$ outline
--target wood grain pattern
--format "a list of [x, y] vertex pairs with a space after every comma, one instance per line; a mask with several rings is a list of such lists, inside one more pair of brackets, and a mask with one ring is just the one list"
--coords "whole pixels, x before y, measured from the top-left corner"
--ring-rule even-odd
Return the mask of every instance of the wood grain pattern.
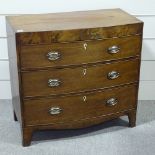
[[83, 11], [73, 12], [59, 13], [45, 14], [33, 15], [29, 15], [13, 16], [7, 17], [7, 18], [14, 29], [18, 34], [18, 30], [22, 30], [25, 32], [31, 32], [50, 31], [62, 30], [79, 29], [79, 28], [83, 29], [103, 27], [107, 27], [118, 26], [118, 22], [120, 26], [121, 25], [125, 25], [130, 24], [141, 23], [141, 21], [125, 12], [120, 9], [108, 9], [106, 10]]
[[19, 36], [21, 44], [24, 45], [43, 44], [50, 44], [56, 42], [71, 42], [87, 40], [96, 40], [110, 38], [114, 38], [130, 36], [135, 35], [141, 35], [142, 33], [141, 34], [143, 27], [143, 23], [135, 23], [137, 24], [119, 25], [121, 26], [108, 27], [100, 28], [102, 27], [96, 28], [79, 29], [71, 30], [64, 30], [54, 31], [36, 32], [27, 32], [17, 33], [18, 37]]
[[[114, 60], [124, 58], [132, 57], [140, 54], [141, 44], [141, 36], [129, 36], [131, 37], [121, 38], [117, 38], [94, 41], [85, 41], [70, 43], [51, 43], [51, 45], [47, 45], [27, 46], [22, 46], [21, 49], [20, 59], [21, 61], [21, 66], [22, 70], [23, 70], [48, 67], [55, 67], [60, 66], [77, 65], [91, 63], [99, 62], [107, 60]], [[55, 52], [59, 52], [61, 58], [54, 61], [49, 61], [46, 55], [51, 51]], [[116, 46], [120, 48], [119, 52], [115, 54], [110, 54], [107, 49], [113, 46]], [[85, 51], [84, 46], [86, 42], [87, 46]], [[36, 60], [38, 61], [33, 61]]]
[[[103, 115], [107, 115], [118, 112], [124, 111], [130, 109], [134, 109], [136, 106], [136, 99], [137, 85], [131, 85], [129, 86], [118, 88], [103, 91], [91, 93], [84, 93], [80, 95], [76, 95], [72, 96], [55, 98], [48, 99], [28, 100], [24, 101], [25, 111], [25, 121], [26, 125], [38, 125], [53, 124], [76, 121], [86, 119], [90, 119], [93, 117], [98, 117]], [[60, 107], [63, 111], [59, 114], [55, 115], [51, 115], [50, 116], [49, 111], [51, 107]], [[115, 98], [118, 100], [118, 104], [114, 106], [107, 106], [106, 101], [111, 98]], [[83, 99], [83, 97], [86, 97], [86, 100]]]
[[[23, 72], [22, 75], [23, 89], [23, 93], [24, 97], [28, 97], [45, 96], [56, 94], [62, 94], [66, 93], [84, 91], [88, 91], [99, 88], [103, 88], [127, 83], [132, 82], [138, 81], [138, 72], [137, 68], [139, 65], [139, 59], [134, 59], [129, 61], [130, 60], [116, 62], [107, 64], [102, 64], [94, 66], [89, 66], [74, 68], [57, 69], [27, 72]], [[59, 79], [61, 82], [60, 86], [56, 87], [49, 87], [48, 84], [48, 80], [50, 79]], [[108, 79], [108, 73], [112, 71], [118, 71], [120, 75], [117, 79], [111, 80]], [[83, 74], [84, 69], [86, 69], [86, 75]]]
[[68, 42], [84, 40], [92, 40], [108, 38], [125, 36], [138, 34], [142, 34], [143, 25], [142, 21], [141, 21], [134, 17], [119, 9], [114, 9], [110, 10], [89, 11], [69, 13], [51, 14], [39, 15], [17, 16], [12, 16], [7, 18], [14, 29], [14, 31], [18, 34], [20, 38], [21, 44], [49, 44], [53, 42]]
[[[45, 129], [72, 129], [86, 127], [101, 123], [107, 120], [117, 118], [123, 115], [127, 115], [129, 119], [129, 124], [131, 127], [135, 126], [136, 118], [137, 100], [139, 80], [140, 61], [141, 53], [143, 22], [119, 9], [105, 10], [54, 14], [38, 15], [32, 15], [13, 17], [7, 17], [7, 23], [9, 26], [7, 30], [9, 34], [11, 28], [11, 39], [9, 41], [9, 54], [12, 92], [14, 97], [13, 102], [14, 113], [21, 125], [23, 141], [23, 146], [29, 146], [34, 131]], [[61, 50], [62, 54], [61, 59], [52, 63], [48, 61], [45, 55], [50, 50]], [[114, 45], [120, 46], [122, 48], [118, 54], [112, 55], [107, 54], [107, 47]], [[63, 110], [60, 115], [52, 116], [48, 112], [51, 106], [60, 106]], [[58, 79], [62, 82], [59, 87], [48, 87], [48, 79]], [[108, 108], [105, 103], [111, 97], [117, 98], [119, 103], [114, 106]], [[116, 79], [112, 80], [108, 79], [107, 74], [112, 71], [117, 71], [121, 75]], [[87, 50], [83, 51], [83, 42], [88, 44]]]
[[130, 111], [130, 113], [135, 112], [135, 109], [129, 109], [124, 111], [114, 113], [107, 115], [103, 115], [99, 117], [93, 117], [89, 119], [85, 119], [76, 121], [72, 121], [68, 123], [69, 122], [53, 124], [39, 125], [30, 125], [24, 128], [23, 127], [23, 132], [22, 137], [23, 135], [23, 140], [22, 142], [23, 146], [29, 146], [31, 142], [32, 138], [33, 131], [34, 132], [38, 130], [46, 130], [51, 129], [49, 130], [55, 129], [53, 130], [58, 129], [56, 130], [68, 129], [69, 132], [69, 129], [77, 129], [89, 127], [99, 124], [103, 123], [103, 122], [118, 118], [121, 116], [127, 115], [127, 117]]

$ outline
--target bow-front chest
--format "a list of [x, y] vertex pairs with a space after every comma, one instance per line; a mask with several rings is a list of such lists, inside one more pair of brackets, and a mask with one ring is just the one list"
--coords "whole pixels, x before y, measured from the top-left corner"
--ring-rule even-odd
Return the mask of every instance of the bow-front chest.
[[9, 54], [11, 81], [13, 107], [15, 120], [20, 121], [24, 147], [30, 145], [32, 135], [34, 131], [46, 129], [73, 129], [82, 128], [98, 124], [111, 119], [117, 118], [126, 114], [129, 119], [129, 126], [135, 127], [139, 78], [142, 40], [143, 22], [119, 9], [112, 9], [110, 10], [103, 10], [48, 14], [34, 15], [29, 15], [13, 16], [7, 17], [7, 26]]

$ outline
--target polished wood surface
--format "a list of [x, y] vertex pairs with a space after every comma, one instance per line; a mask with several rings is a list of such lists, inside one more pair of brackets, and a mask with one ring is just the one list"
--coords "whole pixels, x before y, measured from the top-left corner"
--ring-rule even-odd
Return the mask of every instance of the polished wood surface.
[[96, 28], [82, 29], [81, 28], [74, 30], [68, 30], [41, 32], [33, 32], [17, 33], [17, 35], [19, 38], [21, 44], [24, 45], [46, 44], [50, 44], [56, 42], [61, 42], [59, 43], [66, 42], [71, 42], [87, 40], [96, 40], [114, 38], [121, 38], [134, 35], [141, 35], [142, 33], [143, 27], [143, 23], [138, 23], [134, 24], [123, 25], [111, 27]]
[[[67, 129], [77, 129], [89, 127], [99, 124], [103, 123], [103, 122], [118, 118], [122, 116], [127, 115], [129, 118], [129, 113], [131, 117], [136, 117], [135, 114], [135, 109], [129, 109], [127, 110], [115, 113], [109, 114], [111, 115], [103, 115], [99, 117], [93, 117], [89, 119], [85, 119], [77, 121], [72, 121], [68, 123], [69, 122], [53, 124], [39, 125], [35, 125], [30, 126], [30, 125], [23, 128], [23, 132], [22, 137], [23, 135], [23, 140], [22, 142], [23, 146], [29, 146], [31, 142], [33, 133], [36, 131], [40, 130], [55, 129], [53, 130], [58, 129], [58, 130]], [[135, 127], [131, 124], [134, 124], [135, 126], [135, 122], [132, 121], [132, 123], [130, 121], [129, 127]], [[135, 120], [135, 118], [132, 118], [132, 120]], [[129, 120], [131, 120], [130, 118]], [[133, 126], [130, 126], [131, 125]], [[68, 131], [69, 133], [69, 130]]]
[[[83, 41], [71, 43], [51, 43], [51, 45], [47, 45], [27, 46], [22, 46], [21, 49], [20, 59], [21, 61], [21, 66], [22, 70], [26, 70], [31, 69], [49, 67], [58, 67], [72, 65], [77, 65], [90, 63], [94, 63], [108, 60], [115, 60], [123, 58], [133, 57], [137, 55], [140, 55], [141, 45], [141, 37], [140, 35], [138, 36], [133, 36], [121, 38], [117, 38], [101, 40], [89, 41]], [[56, 60], [48, 60], [47, 56], [48, 52], [59, 52], [60, 56], [60, 58]], [[113, 54], [109, 53], [108, 49], [113, 46], [117, 46], [120, 49], [118, 53]], [[84, 47], [86, 43], [86, 50]], [[38, 60], [36, 61], [33, 60]]]
[[23, 30], [23, 32], [34, 32], [47, 31], [66, 30], [73, 29], [77, 29], [81, 28], [82, 29], [87, 28], [85, 29], [92, 28], [107, 27], [118, 26], [118, 22], [120, 26], [121, 25], [125, 25], [130, 24], [141, 23], [141, 21], [125, 12], [120, 9], [108, 9], [106, 10], [102, 10], [82, 11], [73, 12], [59, 13], [44, 14], [32, 15], [12, 16], [7, 17], [10, 23], [13, 28], [17, 33]]
[[[36, 125], [53, 124], [76, 121], [86, 119], [90, 119], [93, 117], [98, 117], [104, 115], [109, 115], [113, 113], [124, 111], [130, 109], [132, 109], [136, 107], [136, 97], [137, 85], [131, 85], [129, 86], [116, 88], [112, 89], [108, 89], [104, 91], [89, 93], [84, 93], [80, 95], [74, 95], [72, 96], [47, 99], [42, 99], [26, 100], [24, 101], [25, 111], [25, 121], [26, 125]], [[62, 109], [62, 113], [55, 115], [51, 115], [48, 110], [53, 107], [58, 107]], [[112, 106], [108, 106], [107, 101], [107, 100], [111, 98], [115, 98], [119, 101], [116, 105]]]
[[[138, 72], [137, 68], [139, 65], [139, 59], [132, 59], [134, 60], [130, 60], [115, 62], [107, 64], [102, 64], [94, 66], [88, 66], [75, 68], [55, 69], [51, 70], [47, 70], [28, 72], [23, 72], [22, 75], [23, 89], [23, 93], [24, 97], [46, 96], [52, 95], [55, 94], [64, 94], [72, 92], [86, 91], [90, 91], [90, 90], [108, 87], [127, 83], [138, 81], [138, 76], [139, 72]], [[61, 82], [59, 86], [55, 87], [49, 87], [48, 84], [48, 80], [50, 79], [57, 79]], [[112, 80], [108, 78], [108, 73], [114, 71], [115, 71], [120, 74], [118, 78]], [[86, 74], [84, 75], [85, 70], [86, 70]]]
[[[136, 124], [136, 114], [138, 94], [140, 66], [143, 28], [143, 22], [119, 9], [112, 9], [108, 10], [104, 10], [88, 11], [65, 13], [37, 15], [12, 16], [6, 18], [8, 36], [11, 83], [13, 102], [14, 119], [19, 121], [21, 128], [23, 146], [29, 146], [33, 134], [36, 130], [51, 129], [72, 129], [88, 127], [94, 125], [125, 115], [129, 117], [129, 126], [133, 128]], [[53, 61], [48, 60], [46, 54], [51, 51], [55, 51], [60, 53], [60, 59]], [[62, 81], [59, 87], [48, 87], [48, 79], [58, 79]], [[54, 107], [62, 107], [62, 113], [53, 116], [49, 114], [49, 108]], [[114, 106], [109, 107], [105, 104], [108, 99], [113, 97], [117, 99], [118, 103]], [[113, 46], [119, 46], [120, 52], [113, 54], [108, 54], [107, 49]], [[119, 72], [119, 77], [110, 81], [108, 77], [108, 72], [115, 71]], [[83, 48], [85, 43], [87, 43], [87, 48]]]

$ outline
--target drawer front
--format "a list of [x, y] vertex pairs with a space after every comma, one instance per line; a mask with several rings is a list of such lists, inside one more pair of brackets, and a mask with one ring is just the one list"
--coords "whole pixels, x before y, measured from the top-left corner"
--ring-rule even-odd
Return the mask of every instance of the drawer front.
[[102, 64], [94, 66], [81, 67], [73, 68], [58, 69], [46, 70], [39, 71], [23, 72], [22, 75], [23, 93], [24, 97], [45, 96], [56, 94], [61, 94], [73, 92], [77, 92], [84, 91], [112, 86], [128, 83], [138, 81], [139, 67], [139, 59], [134, 59], [130, 60], [115, 62], [107, 64]]
[[26, 125], [54, 124], [61, 123], [62, 123], [75, 121], [94, 118], [95, 117], [100, 117], [106, 115], [114, 114], [114, 113], [136, 108], [137, 92], [137, 85], [130, 85], [128, 86], [115, 88], [113, 89], [108, 89], [104, 91], [101, 91], [89, 93], [84, 93], [79, 95], [63, 97], [62, 96], [55, 98], [49, 98], [30, 100], [25, 100], [24, 103], [24, 109], [25, 111], [24, 116]]
[[89, 41], [70, 43], [53, 43], [50, 45], [46, 45], [26, 46], [22, 46], [21, 49], [21, 65], [22, 69], [40, 68], [45, 67], [65, 66], [70, 65], [77, 65], [89, 63], [93, 63], [108, 60], [120, 59], [122, 58], [134, 56], [140, 54], [141, 46], [141, 36], [132, 36], [130, 37], [122, 38], [118, 38], [102, 40], [93, 41]]
[[133, 23], [131, 24], [124, 25], [110, 26], [102, 27], [94, 26], [97, 28], [90, 28], [84, 29], [86, 28], [78, 29], [73, 29], [52, 31], [38, 32], [27, 32], [17, 33], [17, 36], [20, 41], [21, 44], [24, 45], [28, 45], [33, 44], [31, 45], [38, 44], [50, 44], [54, 42], [70, 42], [88, 40], [93, 40], [111, 38], [122, 37], [126, 36], [143, 34], [142, 33], [143, 27], [143, 23]]

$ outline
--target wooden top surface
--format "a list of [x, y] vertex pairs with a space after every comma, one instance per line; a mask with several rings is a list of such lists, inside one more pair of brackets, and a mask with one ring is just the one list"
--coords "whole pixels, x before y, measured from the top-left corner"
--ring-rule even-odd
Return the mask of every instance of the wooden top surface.
[[33, 15], [29, 15], [11, 16], [7, 16], [6, 18], [9, 22], [11, 25], [15, 32], [29, 32], [48, 31], [62, 30], [79, 29], [90, 28], [105, 27], [121, 25], [125, 25], [129, 24], [140, 23], [141, 21], [136, 18], [135, 17], [128, 14], [122, 10], [120, 9], [107, 9], [105, 10], [82, 11], [73, 12], [59, 13], [41, 14]]

